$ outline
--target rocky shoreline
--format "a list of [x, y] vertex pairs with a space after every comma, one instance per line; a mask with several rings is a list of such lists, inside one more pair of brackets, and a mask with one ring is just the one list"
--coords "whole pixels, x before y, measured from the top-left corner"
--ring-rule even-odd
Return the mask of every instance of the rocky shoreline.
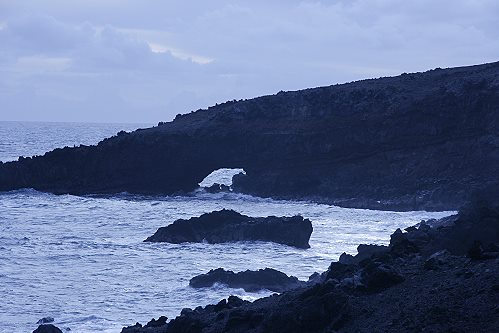
[[[166, 195], [192, 193], [207, 175], [220, 168], [244, 169], [246, 173], [233, 176], [232, 191], [263, 197], [321, 202], [345, 207], [398, 210], [456, 210], [470, 200], [473, 191], [489, 187], [495, 190], [484, 192], [453, 217], [421, 224], [393, 234], [389, 246], [361, 245], [356, 256], [343, 255], [311, 285], [283, 292], [251, 303], [232, 296], [213, 305], [182, 310], [179, 316], [169, 321], [165, 317], [122, 329], [122, 333], [308, 332], [499, 332], [499, 322], [499, 184], [499, 62], [488, 64], [430, 71], [289, 92], [247, 100], [229, 102], [176, 117], [174, 121], [130, 133], [122, 132], [93, 146], [57, 149], [42, 156], [19, 158], [17, 162], [0, 163], [0, 192], [27, 187], [59, 194], [109, 194], [122, 192]], [[238, 230], [191, 228], [186, 220], [159, 230], [148, 241], [198, 241], [218, 242], [248, 240], [274, 241], [303, 248], [308, 248], [308, 240], [281, 238], [282, 228], [268, 238], [263, 230], [242, 235]], [[49, 325], [41, 325], [37, 332], [57, 332]], [[227, 191], [219, 185], [208, 189], [213, 192]], [[173, 228], [180, 233], [171, 236]]]
[[392, 234], [389, 246], [359, 245], [357, 256], [342, 254], [337, 262], [332, 263], [327, 271], [315, 277], [313, 283], [251, 302], [232, 296], [215, 304], [193, 309], [184, 309], [179, 316], [169, 321], [164, 316], [143, 326], [139, 324], [121, 329], [123, 333], [200, 333], [223, 332], [318, 332], [468, 332], [499, 332], [499, 190], [489, 190], [461, 209], [459, 214], [439, 220], [424, 221], [403, 231], [399, 229]]

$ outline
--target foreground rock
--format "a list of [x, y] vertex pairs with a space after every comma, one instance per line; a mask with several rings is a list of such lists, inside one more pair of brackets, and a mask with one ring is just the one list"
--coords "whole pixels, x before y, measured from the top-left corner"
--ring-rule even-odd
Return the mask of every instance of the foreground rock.
[[62, 330], [51, 324], [43, 324], [33, 331], [33, 333], [62, 333]]
[[[339, 262], [332, 263], [329, 269], [322, 274], [315, 285], [288, 291], [250, 303], [233, 296], [214, 305], [183, 310], [180, 315], [162, 327], [163, 333], [266, 332], [307, 333], [336, 332], [499, 332], [499, 195], [493, 194], [490, 200], [477, 199], [473, 204], [466, 207], [456, 216], [439, 221], [430, 221], [407, 229], [406, 233], [398, 229], [392, 236], [389, 246], [360, 246], [357, 256], [342, 255]], [[149, 331], [137, 329], [138, 333]]]
[[431, 71], [276, 94], [248, 100], [228, 102], [181, 116], [159, 126], [130, 133], [122, 132], [93, 146], [58, 149], [41, 156], [0, 164], [0, 192], [26, 187], [57, 193], [90, 194], [126, 192], [144, 194], [171, 194], [194, 191], [207, 175], [218, 168], [244, 168], [247, 174], [234, 177], [233, 187], [235, 191], [268, 197], [324, 201], [344, 206], [399, 210], [432, 209], [444, 210], [457, 209], [466, 201], [469, 191], [497, 182], [499, 129], [499, 63]]
[[301, 248], [310, 248], [309, 241], [313, 229], [311, 221], [300, 216], [288, 217], [249, 217], [238, 213], [232, 210], [223, 210], [204, 214], [199, 217], [194, 217], [188, 220], [181, 219], [168, 226], [159, 228], [154, 235], [147, 238], [145, 242], [166, 242], [170, 243], [197, 242], [220, 243], [242, 241], [266, 241], [278, 243]]
[[199, 275], [192, 278], [189, 282], [189, 286], [196, 288], [210, 287], [217, 283], [226, 285], [231, 288], [241, 288], [248, 292], [252, 292], [264, 289], [276, 292], [281, 292], [302, 286], [306, 283], [303, 281], [299, 281], [297, 277], [287, 275], [279, 271], [269, 268], [261, 269], [257, 271], [253, 271], [247, 270], [243, 272], [234, 273], [233, 271], [227, 271], [221, 268], [210, 270], [208, 273]]

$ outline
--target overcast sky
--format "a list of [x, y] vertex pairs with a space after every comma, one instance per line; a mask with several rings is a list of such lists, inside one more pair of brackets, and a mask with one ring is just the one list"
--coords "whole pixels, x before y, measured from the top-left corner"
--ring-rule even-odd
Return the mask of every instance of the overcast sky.
[[284, 90], [292, 90], [415, 71], [499, 61], [499, 0], [342, 0], [322, 1], [270, 0], [236, 1], [215, 0], [205, 1], [128, 0], [0, 0], [0, 120], [84, 121], [93, 122], [154, 122], [171, 120], [175, 115], [229, 100], [254, 97]]

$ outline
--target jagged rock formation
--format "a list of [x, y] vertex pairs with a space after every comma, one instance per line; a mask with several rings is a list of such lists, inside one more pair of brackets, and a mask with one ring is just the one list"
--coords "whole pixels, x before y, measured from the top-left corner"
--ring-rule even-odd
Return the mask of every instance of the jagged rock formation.
[[168, 317], [162, 316], [157, 319], [157, 320], [153, 318], [144, 326], [143, 327], [140, 323], [136, 323], [134, 326], [130, 326], [122, 329], [121, 333], [137, 333], [141, 332], [156, 333], [162, 332], [167, 325], [167, 321]]
[[301, 248], [310, 248], [309, 241], [313, 229], [311, 221], [300, 216], [286, 217], [259, 217], [255, 218], [240, 214], [232, 210], [226, 210], [221, 210], [203, 214], [199, 217], [194, 217], [187, 220], [181, 219], [177, 220], [172, 224], [158, 229], [155, 234], [147, 238], [145, 242], [166, 242], [170, 243], [197, 242], [220, 243], [242, 241], [266, 241], [278, 243]]
[[252, 292], [264, 289], [276, 292], [281, 292], [301, 286], [305, 285], [306, 281], [299, 281], [295, 276], [288, 276], [284, 273], [270, 268], [261, 269], [257, 271], [252, 271], [248, 270], [241, 272], [235, 273], [232, 271], [227, 271], [222, 268], [219, 268], [214, 270], [210, 270], [208, 273], [199, 275], [192, 278], [189, 282], [189, 286], [196, 288], [210, 287], [217, 283], [226, 285], [231, 288], [241, 288], [248, 292]]
[[28, 158], [0, 165], [0, 191], [28, 187], [44, 191], [75, 194], [128, 192], [168, 194], [193, 191], [202, 179], [214, 170], [221, 168], [244, 168], [246, 174], [235, 177], [233, 186], [235, 190], [260, 196], [325, 201], [345, 206], [398, 209], [457, 209], [465, 200], [470, 191], [497, 182], [496, 171], [499, 167], [499, 62], [484, 65], [431, 71], [291, 92], [281, 92], [275, 95], [235, 102], [229, 102], [182, 116], [156, 127], [129, 133], [120, 132], [117, 136], [102, 141], [97, 146], [57, 149], [40, 157]]
[[289, 291], [250, 303], [233, 296], [214, 305], [183, 310], [179, 316], [152, 331], [138, 329], [124, 332], [188, 333], [195, 332], [209, 333], [216, 332], [251, 332], [255, 333], [278, 332], [295, 333], [346, 332], [499, 332], [498, 306], [499, 299], [499, 192], [495, 191], [475, 200], [456, 216], [439, 221], [428, 221], [418, 226], [407, 228], [405, 232], [398, 230], [393, 234], [389, 246], [361, 246], [357, 256], [342, 255], [339, 262], [333, 262], [329, 268], [314, 285]]

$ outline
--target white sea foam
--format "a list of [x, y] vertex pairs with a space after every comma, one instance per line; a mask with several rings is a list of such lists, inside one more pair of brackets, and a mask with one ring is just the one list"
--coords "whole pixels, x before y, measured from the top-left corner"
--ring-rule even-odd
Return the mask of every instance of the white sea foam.
[[208, 187], [216, 183], [226, 185], [228, 186], [232, 185], [232, 176], [239, 174], [245, 174], [244, 169], [238, 168], [233, 169], [229, 168], [223, 168], [216, 170], [209, 174], [198, 186], [204, 187]]
[[[92, 332], [110, 329], [118, 331], [121, 326], [139, 321], [144, 322], [161, 315], [176, 316], [182, 308], [209, 304], [233, 294], [252, 299], [268, 295], [266, 292], [252, 293], [221, 287], [196, 290], [187, 286], [191, 277], [219, 267], [236, 271], [271, 267], [303, 279], [316, 271], [323, 271], [344, 251], [354, 254], [359, 243], [387, 243], [391, 232], [398, 227], [406, 227], [427, 218], [438, 218], [452, 213], [408, 212], [404, 213], [351, 209], [301, 202], [277, 201], [229, 193], [186, 197], [139, 197], [124, 195], [103, 198], [81, 197], [66, 195], [59, 196], [28, 190], [0, 193], [0, 295], [3, 300], [0, 304], [0, 332], [25, 331], [33, 330], [38, 319], [49, 315], [74, 332]], [[157, 228], [168, 224], [179, 218], [187, 218], [223, 208], [234, 209], [249, 216], [288, 215], [300, 214], [312, 220], [314, 229], [310, 242], [312, 248], [305, 250], [265, 242], [240, 242], [228, 244], [191, 244], [142, 243], [144, 239], [155, 232]]]

